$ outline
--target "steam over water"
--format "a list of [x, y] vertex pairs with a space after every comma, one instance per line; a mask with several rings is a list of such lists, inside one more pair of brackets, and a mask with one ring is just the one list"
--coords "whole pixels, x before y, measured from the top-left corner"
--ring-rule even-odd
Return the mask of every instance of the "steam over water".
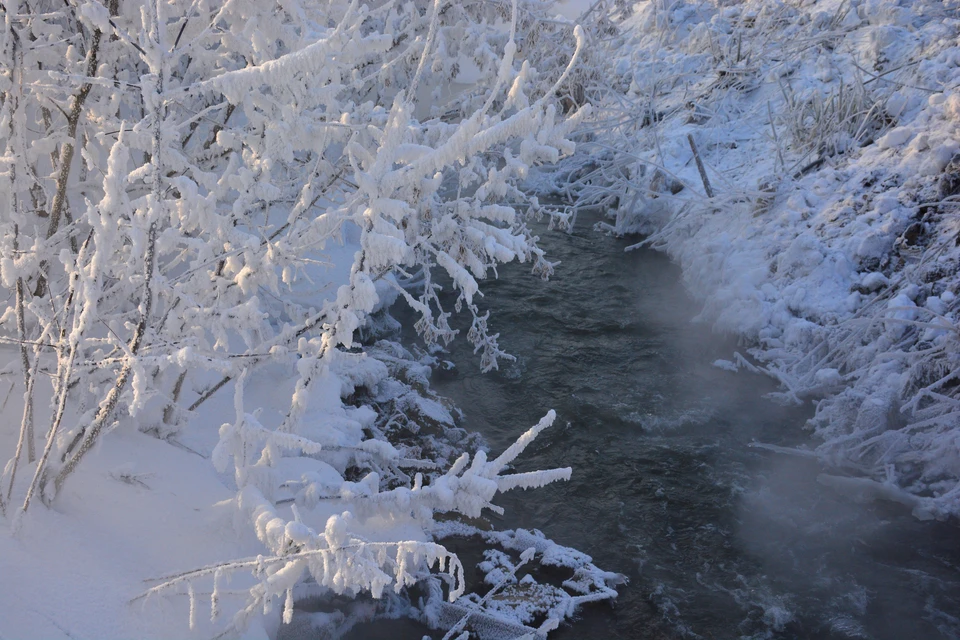
[[822, 469], [815, 463], [746, 446], [753, 440], [793, 447], [807, 440], [802, 427], [812, 408], [782, 408], [761, 397], [775, 387], [765, 378], [748, 373], [730, 373], [710, 366], [718, 358], [731, 358], [737, 343], [711, 333], [709, 326], [692, 322], [699, 309], [685, 294], [679, 270], [663, 256], [650, 251], [622, 252], [628, 242], [599, 235], [582, 216], [573, 235], [542, 231], [542, 244], [560, 265], [548, 284], [529, 275], [526, 264], [501, 270], [501, 280], [484, 282], [492, 329], [501, 333], [500, 346], [519, 357], [493, 374], [480, 374], [478, 359], [461, 335], [445, 357], [457, 364], [452, 373], [435, 375], [433, 387], [463, 409], [468, 429], [481, 432], [493, 451], [499, 452], [553, 407], [559, 420], [524, 455], [519, 470], [571, 465], [573, 480], [530, 492], [514, 492], [498, 499], [507, 511], [498, 528], [538, 528], [558, 542], [587, 551], [600, 567], [625, 573], [630, 580], [613, 609], [603, 604], [583, 611], [581, 620], [556, 632], [555, 638], [869, 638], [894, 640], [960, 637], [960, 532], [954, 523], [921, 523], [896, 504], [855, 504], [815, 481]]

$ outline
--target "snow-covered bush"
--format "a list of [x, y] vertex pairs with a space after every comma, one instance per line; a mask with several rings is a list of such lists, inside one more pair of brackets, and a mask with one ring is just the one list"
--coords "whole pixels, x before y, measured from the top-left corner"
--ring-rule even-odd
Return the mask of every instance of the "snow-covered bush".
[[[567, 116], [558, 102], [586, 42], [581, 29], [548, 19], [548, 4], [533, 0], [483, 2], [308, 1], [256, 2], [85, 0], [73, 3], [40, 1], [3, 6], [0, 39], [0, 144], [5, 195], [0, 201], [0, 276], [8, 295], [3, 324], [25, 387], [19, 443], [3, 473], [1, 509], [23, 515], [38, 497], [51, 501], [96, 442], [119, 422], [168, 439], [218, 390], [235, 382], [235, 418], [223, 426], [215, 464], [235, 469], [239, 505], [272, 555], [255, 565], [262, 580], [251, 592], [251, 607], [265, 607], [276, 594], [288, 594], [304, 571], [338, 593], [406, 586], [437, 560], [455, 577], [451, 596], [463, 589], [457, 558], [433, 542], [389, 537], [423, 530], [436, 510], [477, 515], [498, 490], [538, 485], [567, 476], [569, 470], [514, 476], [497, 475], [519, 449], [492, 462], [466, 455], [427, 485], [420, 473], [405, 487], [403, 469], [433, 468], [371, 435], [372, 410], [342, 404], [352, 388], [377, 386], [386, 368], [355, 350], [357, 331], [375, 309], [401, 295], [420, 314], [417, 330], [429, 343], [453, 338], [435, 276], [445, 272], [474, 323], [468, 336], [488, 370], [502, 354], [476, 305], [481, 283], [501, 262], [529, 261], [535, 274], [549, 276], [551, 266], [525, 224], [526, 209], [539, 209], [515, 187], [534, 165], [573, 152], [568, 135], [587, 110]], [[297, 380], [283, 419], [268, 428], [244, 402], [244, 376], [257, 366], [290, 366]], [[35, 430], [36, 403], [47, 373], [52, 381], [51, 423]], [[381, 543], [363, 540], [364, 523], [375, 518], [410, 519], [411, 527], [382, 525]], [[273, 501], [278, 489], [297, 484], [296, 511], [282, 516]], [[344, 241], [356, 252], [335, 264], [347, 273], [328, 273], [328, 251]], [[394, 275], [419, 278], [419, 290], [400, 288]], [[307, 511], [322, 504], [321, 521], [311, 530]], [[558, 43], [547, 55], [538, 42]]]
[[[418, 472], [412, 485], [381, 492], [379, 473], [371, 472], [357, 482], [345, 481], [334, 467], [321, 460], [325, 451], [319, 443], [291, 434], [265, 429], [252, 414], [238, 415], [237, 422], [221, 427], [221, 443], [213, 459], [222, 471], [232, 456], [241, 489], [237, 505], [255, 525], [257, 535], [271, 554], [182, 573], [164, 581], [143, 595], [157, 593], [213, 576], [212, 617], [217, 618], [217, 586], [233, 572], [252, 570], [259, 583], [250, 590], [247, 606], [233, 617], [232, 627], [243, 630], [250, 616], [270, 608], [272, 600], [284, 598], [283, 622], [292, 621], [295, 588], [307, 574], [316, 586], [352, 596], [366, 590], [378, 599], [389, 585], [397, 594], [405, 587], [418, 583], [434, 565], [448, 574], [448, 600], [455, 603], [465, 591], [464, 571], [457, 556], [439, 544], [423, 540], [375, 540], [393, 529], [432, 531], [435, 513], [457, 513], [477, 519], [485, 507], [503, 513], [491, 501], [496, 493], [518, 488], [532, 488], [570, 477], [570, 468], [505, 475], [501, 473], [542, 430], [550, 426], [556, 416], [551, 412], [497, 458], [489, 462], [481, 449], [472, 457], [465, 452], [443, 473], [426, 485]], [[295, 494], [293, 521], [279, 515], [275, 502], [267, 498], [277, 486], [271, 479], [284, 450], [311, 456], [299, 483], [292, 483]], [[388, 442], [367, 439], [357, 449], [378, 458], [384, 463], [404, 464]], [[242, 382], [237, 387], [237, 407], [242, 407]], [[255, 463], [246, 452], [263, 448]]]

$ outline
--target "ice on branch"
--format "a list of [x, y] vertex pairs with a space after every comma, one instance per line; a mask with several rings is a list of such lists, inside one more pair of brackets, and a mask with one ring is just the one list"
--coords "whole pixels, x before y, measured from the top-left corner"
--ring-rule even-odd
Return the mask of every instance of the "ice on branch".
[[[463, 312], [485, 371], [503, 357], [490, 316], [478, 307], [484, 282], [505, 262], [526, 262], [537, 276], [551, 271], [527, 220], [540, 209], [519, 187], [536, 166], [574, 152], [574, 129], [590, 109], [563, 107], [560, 94], [584, 53], [584, 33], [553, 18], [540, 0], [494, 0], [487, 2], [174, 2], [36, 0], [27, 10], [5, 13], [0, 28], [0, 178], [0, 281], [7, 292], [2, 324], [12, 349], [10, 404], [19, 415], [0, 431], [10, 444], [0, 482], [0, 512], [16, 509], [21, 523], [39, 506], [85, 490], [79, 481], [107, 440], [125, 434], [209, 457], [236, 498], [240, 525], [256, 532], [265, 555], [172, 579], [157, 593], [191, 585], [189, 620], [198, 621], [197, 599], [211, 586], [213, 612], [229, 612], [221, 581], [239, 569], [253, 571], [258, 582], [234, 623], [239, 627], [279, 599], [288, 615], [303, 584], [346, 595], [407, 587], [440, 565], [454, 594], [464, 587], [457, 559], [428, 538], [434, 512], [480, 514], [500, 491], [538, 486], [569, 477], [569, 469], [504, 475], [505, 457], [492, 466], [481, 452], [453, 460], [478, 442], [447, 421], [416, 443], [388, 438], [397, 403], [375, 402], [403, 385], [362, 341], [382, 310], [401, 297], [418, 314], [413, 326], [429, 344], [454, 338], [450, 316]], [[435, 412], [403, 417], [414, 434], [436, 427]], [[49, 415], [41, 444], [34, 422]]]
[[[233, 627], [241, 631], [255, 612], [270, 606], [271, 601], [284, 599], [284, 620], [289, 622], [294, 601], [287, 595], [304, 580], [337, 594], [355, 595], [364, 591], [379, 599], [388, 587], [397, 592], [427, 578], [434, 566], [450, 577], [448, 600], [454, 603], [465, 591], [464, 573], [459, 558], [438, 543], [421, 540], [377, 542], [370, 539], [384, 534], [377, 528], [396, 528], [398, 522], [416, 523], [419, 530], [432, 530], [436, 513], [458, 513], [475, 519], [486, 508], [503, 513], [492, 501], [496, 494], [519, 488], [534, 488], [570, 478], [571, 468], [502, 475], [502, 471], [556, 418], [553, 410], [492, 462], [481, 449], [472, 456], [464, 452], [445, 472], [426, 485], [420, 472], [412, 484], [381, 492], [379, 475], [370, 473], [358, 483], [344, 481], [333, 468], [322, 462], [326, 449], [320, 445], [260, 428], [252, 416], [243, 415], [240, 429], [224, 425], [214, 462], [222, 469], [228, 451], [238, 466], [246, 459], [241, 452], [263, 447], [257, 462], [237, 468], [238, 508], [253, 525], [259, 539], [272, 554], [205, 567], [162, 578], [159, 583], [137, 599], [185, 588], [193, 590], [195, 584], [239, 572], [251, 571], [258, 583], [249, 590], [247, 606], [234, 618]], [[293, 519], [283, 516], [275, 503], [265, 497], [264, 470], [279, 467], [283, 450], [298, 449], [329, 471], [303, 474], [299, 482], [289, 481], [283, 484], [296, 490], [296, 503], [309, 511], [293, 510]], [[375, 451], [384, 458], [394, 457], [396, 452], [380, 443], [371, 448], [366, 440], [357, 449]]]

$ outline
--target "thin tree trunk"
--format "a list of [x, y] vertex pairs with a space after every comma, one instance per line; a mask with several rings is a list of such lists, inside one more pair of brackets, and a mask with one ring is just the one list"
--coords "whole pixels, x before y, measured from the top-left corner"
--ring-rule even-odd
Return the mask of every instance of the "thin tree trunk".
[[[19, 438], [14, 456], [7, 496], [8, 500], [12, 493], [20, 460], [22, 458], [24, 445], [27, 449], [28, 463], [32, 463], [35, 459], [34, 427], [33, 422], [33, 386], [26, 340], [24, 309], [24, 286], [22, 278], [18, 278], [16, 282], [16, 317], [22, 369], [24, 381], [24, 405]], [[14, 224], [13, 250], [18, 252], [18, 225]]]
[[[24, 421], [26, 428], [28, 463], [34, 463], [36, 456], [34, 434], [33, 403], [33, 378], [30, 372], [30, 362], [26, 342], [26, 332], [24, 302], [24, 284], [22, 278], [18, 278], [16, 285], [16, 309], [18, 336], [20, 343], [21, 364], [23, 371], [25, 390], [29, 395], [25, 397]], [[18, 242], [16, 238], [18, 234], [18, 228], [15, 224], [14, 231], [15, 237], [13, 250], [18, 251]]]
[[[89, 429], [84, 429], [82, 442], [73, 454], [66, 461], [54, 481], [55, 490], [58, 494], [65, 480], [75, 469], [84, 456], [94, 444], [103, 428], [111, 417], [128, 382], [133, 369], [133, 364], [142, 344], [148, 321], [151, 315], [153, 294], [152, 287], [154, 269], [157, 231], [157, 222], [153, 221], [149, 228], [147, 245], [144, 258], [145, 268], [145, 278], [140, 317], [128, 347], [129, 353], [113, 386], [102, 403]], [[68, 455], [72, 452], [68, 450]]]
[[[18, 467], [26, 446], [29, 463], [33, 462], [36, 454], [33, 433], [33, 411], [31, 375], [29, 357], [27, 352], [24, 310], [24, 285], [22, 277], [17, 276], [15, 290], [15, 308], [22, 368], [24, 379], [24, 409], [18, 441], [14, 456], [7, 498], [11, 495]], [[12, 45], [12, 68], [16, 90], [16, 101], [11, 100], [11, 118], [10, 122], [11, 140], [15, 153], [23, 163], [27, 165], [25, 142], [23, 138], [24, 115], [23, 111], [23, 56], [21, 39], [17, 33], [13, 32]], [[13, 210], [15, 215], [14, 230], [12, 245], [14, 257], [19, 253], [19, 228], [18, 221], [22, 218], [20, 193], [18, 187], [17, 162], [10, 166], [10, 182]]]
[[[62, 146], [59, 161], [59, 170], [54, 197], [51, 206], [50, 221], [46, 234], [48, 240], [58, 231], [61, 219], [66, 211], [67, 190], [73, 157], [75, 152], [75, 143], [79, 121], [83, 106], [92, 88], [92, 83], [84, 83], [78, 93], [74, 95], [70, 113], [67, 122], [67, 139]], [[91, 44], [87, 54], [86, 71], [88, 77], [94, 77], [97, 70], [97, 59], [102, 33], [98, 28], [94, 32]], [[41, 261], [40, 272], [34, 294], [39, 297], [46, 294], [46, 279], [44, 275], [47, 265], [46, 261]]]
[[[93, 235], [91, 231], [81, 248], [77, 260], [77, 269], [71, 278], [69, 291], [63, 313], [64, 321], [61, 329], [58, 347], [58, 367], [56, 391], [57, 406], [51, 421], [51, 426], [48, 432], [44, 450], [36, 467], [33, 479], [29, 487], [22, 506], [18, 515], [18, 519], [26, 512], [46, 473], [46, 468], [64, 413], [69, 383], [79, 344], [79, 336], [70, 336], [70, 347], [69, 354], [64, 358], [67, 337], [66, 330], [66, 318], [70, 315], [76, 295], [77, 284], [80, 278], [79, 271]], [[74, 313], [74, 326], [78, 315]]]

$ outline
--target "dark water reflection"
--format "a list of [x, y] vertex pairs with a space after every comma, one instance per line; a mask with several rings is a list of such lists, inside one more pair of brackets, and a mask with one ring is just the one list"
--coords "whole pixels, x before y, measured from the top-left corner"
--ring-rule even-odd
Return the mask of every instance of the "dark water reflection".
[[457, 369], [435, 377], [433, 387], [463, 409], [467, 429], [479, 431], [496, 453], [553, 407], [559, 420], [524, 454], [518, 470], [564, 466], [575, 469], [571, 482], [529, 492], [514, 492], [498, 500], [508, 510], [497, 526], [538, 528], [558, 542], [589, 552], [600, 567], [625, 573], [630, 579], [614, 608], [602, 605], [584, 610], [580, 620], [550, 638], [885, 638], [960, 638], [960, 537], [954, 524], [918, 522], [901, 509], [886, 504], [856, 505], [817, 484], [818, 464], [746, 446], [755, 440], [787, 446], [806, 442], [802, 426], [811, 408], [783, 408], [761, 398], [775, 387], [766, 379], [749, 373], [730, 373], [711, 366], [716, 358], [730, 358], [737, 344], [692, 321], [699, 309], [684, 291], [679, 270], [661, 255], [650, 251], [622, 252], [628, 242], [597, 234], [583, 217], [573, 235], [543, 231], [541, 240], [553, 260], [562, 260], [552, 281], [543, 284], [519, 264], [501, 270], [501, 279], [483, 283], [493, 328], [501, 333], [501, 346], [519, 358], [491, 374], [480, 374], [478, 360], [462, 337], [452, 344], [448, 356]]

